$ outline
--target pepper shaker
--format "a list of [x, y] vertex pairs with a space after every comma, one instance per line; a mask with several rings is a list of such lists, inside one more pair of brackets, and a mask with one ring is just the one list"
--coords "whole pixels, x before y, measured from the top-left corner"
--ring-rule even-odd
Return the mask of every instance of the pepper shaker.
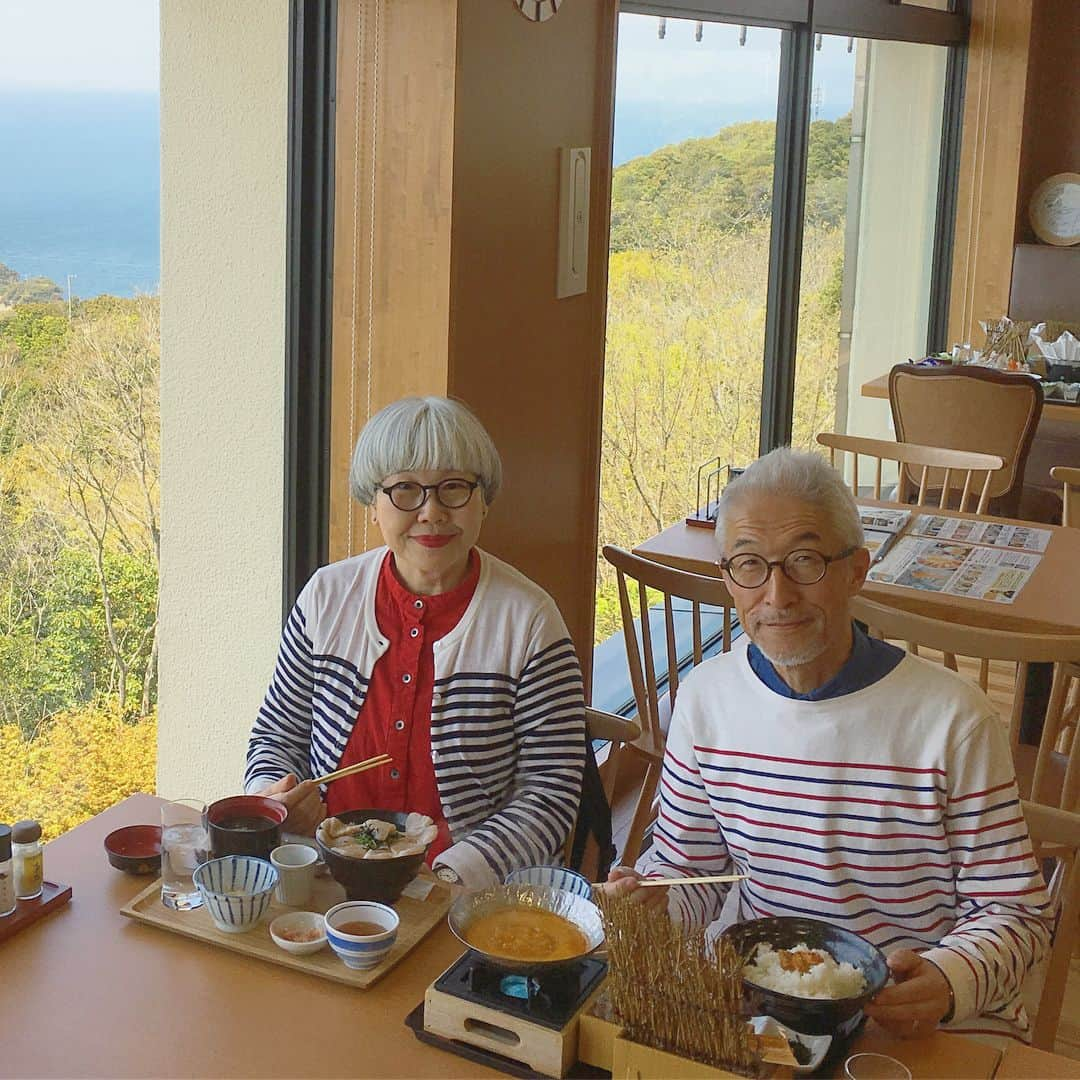
[[35, 899], [41, 895], [43, 886], [43, 854], [40, 840], [42, 831], [39, 823], [33, 819], [16, 822], [12, 829], [15, 892], [18, 900]]

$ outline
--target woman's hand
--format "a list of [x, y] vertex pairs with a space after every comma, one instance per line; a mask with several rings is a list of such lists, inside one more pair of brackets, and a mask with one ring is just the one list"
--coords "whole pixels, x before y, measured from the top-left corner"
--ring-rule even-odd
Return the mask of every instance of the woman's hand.
[[300, 835], [313, 836], [317, 826], [326, 818], [326, 811], [318, 785], [309, 780], [298, 782], [295, 774], [289, 773], [285, 777], [262, 790], [260, 794], [280, 801], [287, 807], [288, 815], [283, 825], [283, 830]]
[[633, 868], [619, 866], [611, 869], [607, 881], [602, 887], [604, 892], [612, 896], [630, 896], [634, 901], [654, 910], [667, 910], [668, 887], [659, 886], [643, 888], [640, 884], [641, 876]]
[[893, 952], [886, 959], [894, 979], [894, 985], [886, 986], [864, 1009], [865, 1013], [892, 1034], [906, 1038], [929, 1035], [950, 1010], [952, 999], [951, 987], [940, 969], [911, 950], [901, 949]]

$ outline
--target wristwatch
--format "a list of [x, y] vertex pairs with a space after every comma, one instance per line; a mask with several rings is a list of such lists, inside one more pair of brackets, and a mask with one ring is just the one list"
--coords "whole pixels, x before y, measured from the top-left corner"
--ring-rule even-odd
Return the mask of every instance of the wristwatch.
[[436, 868], [435, 872], [436, 876], [439, 880], [448, 884], [461, 884], [461, 878], [455, 870], [448, 866], [443, 865]]

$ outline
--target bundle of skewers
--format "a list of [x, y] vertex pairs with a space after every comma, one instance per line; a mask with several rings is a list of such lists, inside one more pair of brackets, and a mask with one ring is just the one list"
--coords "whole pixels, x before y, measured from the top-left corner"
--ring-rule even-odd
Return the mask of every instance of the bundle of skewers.
[[767, 1075], [762, 1043], [747, 1022], [742, 1009], [742, 969], [744, 960], [724, 937], [709, 942], [703, 929], [688, 930], [673, 923], [665, 911], [656, 911], [624, 897], [612, 897], [598, 890], [595, 895], [604, 919], [609, 965], [607, 988], [614, 1019], [631, 1041], [751, 1078]]

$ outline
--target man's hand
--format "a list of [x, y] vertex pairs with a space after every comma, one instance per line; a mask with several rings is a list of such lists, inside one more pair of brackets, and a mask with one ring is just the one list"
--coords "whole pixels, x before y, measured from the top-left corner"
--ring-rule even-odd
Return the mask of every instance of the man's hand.
[[641, 888], [641, 875], [631, 868], [621, 866], [612, 868], [609, 873], [608, 880], [602, 887], [605, 893], [614, 896], [631, 896], [633, 901], [655, 910], [666, 910], [667, 904], [668, 888], [660, 886]]
[[886, 959], [895, 983], [885, 987], [864, 1009], [865, 1014], [896, 1036], [908, 1038], [929, 1035], [949, 1011], [952, 998], [950, 985], [943, 974], [934, 964], [907, 948], [893, 951]]
[[278, 800], [286, 806], [288, 815], [283, 825], [283, 830], [300, 835], [313, 836], [317, 826], [326, 818], [326, 809], [321, 797], [318, 785], [309, 780], [298, 783], [295, 774], [289, 773], [285, 777], [262, 790], [259, 794]]

